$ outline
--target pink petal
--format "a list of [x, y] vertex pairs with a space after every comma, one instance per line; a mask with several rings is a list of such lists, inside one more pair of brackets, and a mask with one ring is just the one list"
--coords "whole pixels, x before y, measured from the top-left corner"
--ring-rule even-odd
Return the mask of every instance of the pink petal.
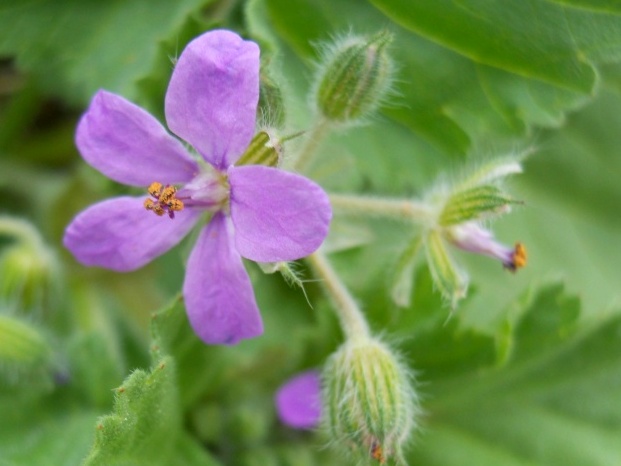
[[246, 272], [240, 256], [234, 247], [233, 234], [233, 227], [229, 219], [221, 213], [216, 213], [209, 224], [202, 231], [188, 261], [183, 291], [189, 320], [196, 334], [208, 344], [236, 344], [242, 339], [255, 337], [262, 334], [263, 328], [261, 317], [255, 299], [250, 280]]
[[291, 427], [299, 429], [312, 429], [318, 426], [320, 421], [321, 409], [320, 376], [318, 371], [314, 370], [310, 370], [302, 373], [294, 377], [281, 386], [275, 397], [277, 412], [280, 419], [283, 423]]
[[65, 231], [63, 242], [81, 264], [92, 266], [98, 266], [122, 272], [134, 270], [141, 267], [177, 244], [195, 224], [201, 212], [197, 210], [187, 209], [176, 213], [175, 219], [166, 216], [160, 217], [146, 210], [143, 205], [145, 196], [139, 198], [129, 197], [122, 197], [106, 200], [94, 205], [77, 215]]
[[240, 157], [252, 139], [255, 128], [255, 119], [259, 93], [259, 48], [255, 43], [243, 40], [232, 31], [216, 30], [204, 34], [190, 42], [181, 55], [176, 65], [166, 94], [165, 105], [166, 118], [170, 129], [193, 146], [210, 163], [219, 169], [225, 169]]
[[320, 186], [304, 177], [273, 168], [251, 165], [231, 168], [228, 173], [231, 190], [231, 216], [234, 224], [237, 249], [242, 256], [258, 262], [273, 262], [294, 260], [308, 255], [313, 252], [320, 246], [327, 234], [332, 213], [328, 197]]
[[115, 94], [100, 90], [93, 98], [89, 108], [80, 120], [76, 135], [76, 144], [84, 159], [92, 166], [108, 177], [121, 183], [137, 186], [147, 186], [155, 181], [167, 184], [175, 184], [190, 181], [198, 170], [198, 166], [179, 141], [169, 134], [157, 120], [143, 109]]

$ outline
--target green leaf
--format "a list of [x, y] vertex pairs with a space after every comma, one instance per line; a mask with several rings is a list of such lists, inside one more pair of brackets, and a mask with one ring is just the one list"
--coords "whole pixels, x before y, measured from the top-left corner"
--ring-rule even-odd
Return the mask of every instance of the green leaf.
[[[0, 466], [17, 466], [21, 465], [36, 466], [46, 466], [55, 464], [67, 466], [78, 466], [87, 454], [93, 438], [93, 432], [92, 427], [98, 413], [90, 410], [76, 411], [63, 403], [64, 412], [54, 412], [54, 404], [57, 400], [52, 399], [38, 405], [20, 406], [25, 410], [21, 415], [28, 414], [27, 423], [17, 421], [13, 418], [7, 416], [7, 411], [3, 410], [3, 421], [0, 430]], [[12, 403], [16, 402], [14, 397]]]
[[583, 8], [594, 12], [609, 13], [615, 15], [621, 15], [621, 9], [619, 3], [615, 0], [549, 0], [551, 1], [568, 7]]
[[591, 92], [596, 80], [596, 73], [591, 62], [595, 60], [619, 60], [618, 44], [621, 39], [621, 25], [616, 17], [608, 15], [599, 15], [586, 10], [569, 8], [543, 0], [505, 4], [483, 0], [463, 0], [459, 5], [447, 0], [432, 2], [397, 0], [370, 0], [396, 22], [475, 61], [519, 75], [539, 79], [561, 87], [585, 93]]
[[[621, 445], [618, 441], [621, 430], [621, 407], [618, 402], [621, 385], [621, 368], [618, 363], [621, 352], [621, 319], [618, 315], [599, 320], [586, 327], [578, 327], [579, 302], [575, 298], [567, 295], [559, 285], [542, 289], [533, 299], [520, 302], [510, 318], [512, 350], [502, 366], [481, 366], [457, 376], [450, 371], [437, 371], [420, 377], [428, 394], [425, 406], [428, 415], [424, 438], [410, 454], [410, 464], [452, 465], [475, 464], [479, 465], [520, 464], [553, 466], [566, 464], [592, 466], [614, 464], [621, 454]], [[493, 346], [480, 347], [478, 359], [495, 360]], [[414, 360], [435, 350], [414, 344], [412, 354]], [[449, 343], [439, 338], [434, 344], [438, 350]], [[477, 358], [476, 352], [469, 359]]]
[[[563, 7], [542, 0], [508, 6], [492, 2], [464, 2], [469, 9], [447, 2], [430, 2], [402, 0], [394, 2], [374, 2], [394, 22], [391, 27], [396, 31], [394, 45], [390, 50], [399, 66], [396, 93], [384, 110], [385, 114], [407, 127], [438, 149], [450, 155], [467, 153], [470, 146], [490, 148], [490, 137], [504, 139], [527, 135], [534, 126], [556, 127], [562, 124], [566, 113], [583, 104], [594, 92], [596, 66], [619, 59], [619, 45], [621, 41], [621, 26], [614, 16], [598, 15], [581, 10]], [[356, 32], [374, 32], [387, 27], [387, 17], [365, 4], [351, 0], [337, 2], [300, 0], [266, 0], [271, 20], [283, 40], [305, 60], [316, 55], [309, 44], [352, 29]], [[532, 21], [533, 10], [537, 11], [537, 21]]]
[[175, 463], [187, 466], [219, 466], [223, 464], [218, 461], [209, 454], [205, 448], [192, 437], [186, 433], [182, 432], [174, 449], [176, 453], [175, 456]]
[[159, 43], [177, 32], [189, 14], [212, 2], [208, 0], [184, 0], [172, 2], [164, 0], [116, 0], [105, 2], [95, 2], [76, 0], [31, 0], [27, 2], [4, 3], [0, 8], [0, 28], [4, 32], [0, 38], [0, 55], [15, 56], [19, 68], [31, 74], [40, 86], [48, 92], [61, 95], [67, 100], [74, 103], [86, 103], [98, 88], [105, 88], [131, 98], [136, 96], [136, 81], [151, 72], [157, 55]]
[[76, 393], [76, 397], [83, 398], [88, 404], [102, 408], [109, 408], [111, 400], [111, 391], [114, 387], [122, 382], [125, 368], [123, 364], [115, 353], [110, 341], [103, 333], [94, 331], [74, 334], [69, 343], [67, 348], [69, 363], [71, 368], [72, 386]]
[[165, 464], [173, 462], [174, 446], [178, 438], [181, 427], [181, 419], [173, 358], [163, 358], [154, 364], [150, 372], [136, 370], [116, 391], [114, 412], [97, 420], [95, 444], [84, 465], [142, 465]]

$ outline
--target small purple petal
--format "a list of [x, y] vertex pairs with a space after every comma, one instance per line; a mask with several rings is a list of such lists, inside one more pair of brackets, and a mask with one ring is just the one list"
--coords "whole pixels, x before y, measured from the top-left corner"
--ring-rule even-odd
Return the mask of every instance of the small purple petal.
[[475, 222], [466, 222], [466, 223], [455, 225], [450, 229], [449, 238], [459, 248], [469, 252], [485, 255], [500, 260], [505, 267], [513, 269], [516, 267], [513, 265], [514, 255], [514, 250], [496, 241], [491, 231], [487, 230], [483, 228]]
[[229, 219], [220, 212], [215, 214], [211, 221], [202, 231], [188, 261], [183, 291], [189, 320], [196, 334], [207, 344], [236, 344], [242, 339], [255, 337], [262, 334], [263, 326], [250, 281], [240, 257], [234, 246], [233, 227]]
[[294, 260], [308, 255], [313, 252], [321, 245], [327, 234], [332, 213], [328, 197], [319, 185], [301, 176], [269, 167], [251, 165], [231, 168], [228, 173], [231, 190], [231, 215], [236, 231], [235, 237], [238, 251], [243, 257], [260, 262], [273, 262]]
[[319, 425], [321, 413], [321, 403], [320, 376], [318, 371], [312, 370], [300, 374], [294, 377], [281, 386], [276, 394], [275, 399], [278, 416], [283, 423], [291, 427], [299, 429], [313, 429]]
[[137, 186], [147, 186], [156, 180], [164, 184], [176, 184], [191, 180], [198, 171], [198, 166], [179, 141], [169, 134], [157, 120], [143, 109], [115, 94], [100, 90], [93, 98], [89, 108], [80, 120], [76, 134], [76, 144], [84, 159], [92, 166], [108, 177], [121, 183]]
[[243, 40], [237, 34], [223, 30], [216, 30], [204, 34], [190, 42], [181, 55], [172, 74], [165, 100], [166, 119], [170, 129], [193, 146], [210, 163], [219, 169], [224, 170], [241, 156], [253, 137], [259, 92], [259, 48], [255, 43]]
[[201, 212], [197, 210], [187, 209], [177, 213], [174, 220], [167, 217], [159, 217], [152, 212], [147, 211], [143, 206], [144, 198], [122, 197], [106, 200], [94, 205], [77, 215], [65, 231], [63, 242], [81, 264], [92, 266], [98, 266], [121, 272], [131, 271], [141, 267], [177, 244], [195, 224]]

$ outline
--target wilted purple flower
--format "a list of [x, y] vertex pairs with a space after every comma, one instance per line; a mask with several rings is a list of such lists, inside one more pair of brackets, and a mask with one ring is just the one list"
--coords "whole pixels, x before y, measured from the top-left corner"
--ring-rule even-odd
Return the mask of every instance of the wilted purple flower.
[[500, 260], [504, 267], [512, 271], [514, 271], [525, 266], [527, 260], [526, 249], [524, 245], [518, 242], [513, 249], [506, 246], [496, 241], [493, 235], [490, 231], [485, 229], [475, 222], [466, 222], [451, 227], [449, 234], [449, 238], [453, 244], [462, 249], [471, 252], [485, 255]]
[[229, 31], [218, 30], [206, 33], [192, 41], [181, 54], [172, 75], [165, 99], [165, 113], [169, 129], [193, 146], [203, 160], [198, 161], [149, 113], [115, 94], [99, 90], [78, 126], [76, 142], [84, 160], [114, 181], [147, 188], [150, 198], [125, 196], [104, 201], [90, 207], [76, 217], [65, 231], [64, 244], [82, 264], [100, 266], [118, 271], [129, 271], [139, 268], [177, 244], [208, 210], [214, 215], [202, 230], [188, 260], [183, 291], [189, 320], [198, 336], [210, 344], [233, 344], [242, 339], [261, 335], [263, 328], [252, 287], [241, 257], [261, 262], [291, 261], [306, 256], [319, 247], [326, 235], [331, 217], [330, 202], [321, 187], [306, 178], [266, 166], [233, 166], [253, 138], [259, 90], [259, 47]]
[[280, 387], [275, 396], [275, 400], [278, 416], [283, 423], [291, 427], [298, 429], [312, 429], [318, 426], [320, 420], [321, 410], [320, 379], [319, 371], [311, 370], [299, 374], [288, 380], [285, 384]]

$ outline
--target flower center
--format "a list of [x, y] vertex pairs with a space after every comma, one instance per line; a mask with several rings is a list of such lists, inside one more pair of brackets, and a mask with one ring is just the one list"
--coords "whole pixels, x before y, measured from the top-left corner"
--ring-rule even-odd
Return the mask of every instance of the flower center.
[[144, 207], [148, 210], [152, 211], [157, 215], [162, 217], [166, 212], [170, 218], [174, 220], [174, 212], [183, 210], [184, 204], [182, 201], [176, 198], [177, 189], [173, 186], [169, 185], [164, 186], [158, 182], [152, 182], [147, 190], [149, 194], [153, 199], [147, 198], [144, 202]]

